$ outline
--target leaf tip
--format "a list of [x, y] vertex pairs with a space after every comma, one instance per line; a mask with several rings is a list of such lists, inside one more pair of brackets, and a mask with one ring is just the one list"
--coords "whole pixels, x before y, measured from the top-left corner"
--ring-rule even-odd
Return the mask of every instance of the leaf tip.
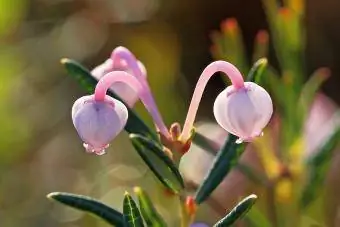
[[57, 192], [53, 192], [48, 194], [45, 196], [49, 199], [56, 199], [54, 198], [60, 194]]
[[269, 35], [267, 31], [265, 30], [261, 30], [257, 33], [256, 37], [256, 41], [259, 43], [263, 43], [263, 44], [267, 43], [269, 39]]
[[60, 61], [60, 63], [64, 65], [65, 64], [69, 62], [69, 59], [67, 58], [62, 58]]
[[331, 72], [330, 68], [324, 67], [320, 67], [322, 68], [317, 69], [318, 74], [317, 75], [323, 79], [327, 79], [331, 76]]
[[260, 65], [265, 66], [268, 64], [268, 59], [266, 58], [261, 58], [256, 62]]
[[248, 199], [255, 200], [257, 200], [258, 196], [254, 194], [252, 194], [248, 196]]
[[130, 139], [135, 138], [137, 135], [133, 133], [130, 133], [129, 136]]
[[139, 187], [134, 187], [133, 189], [136, 194], [140, 194], [142, 191], [143, 190]]

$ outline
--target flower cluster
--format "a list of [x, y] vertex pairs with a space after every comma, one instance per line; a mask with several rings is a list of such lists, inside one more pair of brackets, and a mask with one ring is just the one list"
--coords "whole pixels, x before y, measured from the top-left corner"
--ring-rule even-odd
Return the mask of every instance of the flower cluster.
[[165, 125], [159, 112], [147, 81], [147, 73], [143, 64], [127, 49], [123, 47], [117, 47], [112, 53], [110, 58], [92, 71], [92, 75], [99, 80], [93, 95], [85, 96], [78, 99], [74, 104], [72, 110], [72, 117], [73, 123], [79, 135], [83, 141], [87, 152], [94, 153], [98, 155], [104, 154], [111, 140], [121, 132], [127, 122], [128, 116], [127, 106], [118, 100], [106, 95], [108, 89], [112, 89], [115, 93], [119, 95], [129, 107], [133, 107], [138, 98], [141, 100], [153, 119], [162, 141], [168, 146], [171, 142], [186, 145], [186, 150], [188, 150], [188, 145], [192, 136], [193, 126], [198, 108], [206, 85], [211, 77], [217, 72], [221, 72], [228, 76], [232, 84], [222, 91], [217, 97], [215, 101], [213, 110], [217, 123], [228, 132], [239, 137], [238, 142], [249, 141], [256, 137], [261, 135], [263, 129], [270, 120], [273, 110], [272, 100], [267, 92], [260, 86], [252, 82], [244, 82], [242, 75], [236, 67], [225, 61], [217, 61], [213, 62], [206, 67], [202, 73], [197, 83], [182, 131], [177, 127], [173, 127], [169, 130]]

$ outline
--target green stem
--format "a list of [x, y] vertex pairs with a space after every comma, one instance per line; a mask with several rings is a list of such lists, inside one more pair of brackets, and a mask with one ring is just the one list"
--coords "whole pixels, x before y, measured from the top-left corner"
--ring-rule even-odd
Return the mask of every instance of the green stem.
[[267, 205], [269, 217], [273, 227], [278, 227], [278, 223], [277, 210], [275, 202], [275, 184], [272, 183], [272, 184], [268, 186], [267, 193]]
[[179, 198], [181, 214], [181, 227], [189, 227], [193, 221], [195, 214], [189, 214], [187, 209], [186, 204], [185, 197], [180, 196]]

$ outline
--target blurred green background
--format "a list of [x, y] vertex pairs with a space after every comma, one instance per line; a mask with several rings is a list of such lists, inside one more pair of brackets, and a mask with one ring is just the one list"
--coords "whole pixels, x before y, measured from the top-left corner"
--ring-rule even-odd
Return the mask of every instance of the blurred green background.
[[[254, 0], [166, 1], [159, 0], [0, 0], [0, 226], [63, 226], [68, 227], [85, 226], [106, 226], [102, 222], [76, 211], [50, 203], [44, 196], [51, 191], [65, 191], [93, 196], [119, 209], [121, 205], [123, 192], [139, 184], [152, 194], [162, 215], [169, 221], [169, 226], [175, 226], [172, 221], [178, 216], [176, 204], [157, 188], [157, 183], [131, 146], [124, 132], [112, 144], [107, 155], [100, 158], [84, 154], [82, 145], [72, 125], [70, 114], [70, 110], [74, 101], [85, 93], [75, 81], [68, 77], [59, 62], [62, 57], [73, 58], [92, 68], [104, 61], [110, 54], [113, 48], [119, 45], [126, 46], [144, 63], [148, 71], [149, 82], [160, 110], [167, 124], [177, 121], [183, 122], [194, 86], [202, 70], [212, 59], [210, 51], [211, 42], [210, 37], [211, 31], [219, 28], [221, 21], [229, 17], [235, 17], [242, 29], [246, 51], [250, 57], [253, 47], [253, 41], [257, 31], [268, 27], [260, 1]], [[340, 64], [340, 13], [340, 2], [336, 0], [307, 0], [306, 5], [307, 16], [305, 21], [307, 29], [307, 38], [306, 63], [308, 74], [320, 66], [330, 67], [333, 75], [323, 86], [324, 93], [339, 104], [340, 100], [339, 86]], [[199, 113], [199, 120], [212, 119], [212, 101], [225, 85], [221, 78], [215, 77], [208, 86]], [[207, 208], [199, 219], [212, 223], [217, 219], [217, 214]], [[338, 207], [333, 207], [334, 226], [340, 226], [340, 219], [337, 213]], [[151, 124], [150, 118], [139, 103], [136, 110]], [[275, 64], [275, 59], [269, 59]]]

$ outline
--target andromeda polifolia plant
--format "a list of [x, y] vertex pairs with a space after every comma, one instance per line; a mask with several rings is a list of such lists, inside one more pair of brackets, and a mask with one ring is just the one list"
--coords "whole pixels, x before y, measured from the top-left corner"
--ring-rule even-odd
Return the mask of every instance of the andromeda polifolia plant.
[[[180, 222], [182, 227], [195, 226], [205, 226], [194, 222], [197, 206], [206, 200], [212, 192], [233, 167], [244, 150], [244, 142], [251, 142], [257, 137], [262, 135], [262, 131], [268, 123], [273, 112], [273, 104], [268, 92], [252, 80], [263, 72], [258, 70], [266, 66], [266, 61], [262, 60], [255, 64], [253, 69], [248, 76], [252, 81], [244, 82], [243, 76], [235, 66], [228, 62], [219, 60], [211, 63], [203, 71], [197, 83], [182, 131], [179, 123], [172, 124], [170, 128], [166, 126], [158, 109], [147, 81], [147, 74], [144, 66], [126, 47], [118, 47], [113, 50], [110, 58], [91, 72], [77, 62], [63, 58], [62, 63], [66, 68], [69, 74], [74, 77], [91, 93], [76, 100], [72, 108], [72, 118], [74, 126], [84, 145], [86, 152], [98, 155], [103, 155], [113, 139], [124, 129], [129, 133], [132, 144], [139, 155], [164, 187], [171, 192], [173, 197], [177, 197], [180, 203], [179, 209], [181, 216]], [[225, 88], [217, 97], [214, 104], [213, 112], [218, 124], [234, 136], [229, 137], [203, 183], [198, 189], [194, 197], [189, 195], [178, 167], [179, 160], [189, 149], [195, 134], [194, 125], [196, 114], [205, 88], [210, 78], [218, 72], [222, 72], [231, 81], [231, 85]], [[123, 209], [123, 214], [94, 199], [80, 195], [65, 193], [50, 193], [48, 197], [75, 208], [95, 214], [114, 226], [166, 226], [165, 222], [155, 208], [150, 197], [140, 188], [135, 188], [139, 207], [129, 193], [124, 194]], [[257, 199], [256, 195], [251, 195], [234, 207], [227, 216], [218, 221], [215, 226], [228, 226], [232, 224], [249, 210]], [[155, 129], [150, 129], [131, 108], [139, 98], [154, 121]]]

